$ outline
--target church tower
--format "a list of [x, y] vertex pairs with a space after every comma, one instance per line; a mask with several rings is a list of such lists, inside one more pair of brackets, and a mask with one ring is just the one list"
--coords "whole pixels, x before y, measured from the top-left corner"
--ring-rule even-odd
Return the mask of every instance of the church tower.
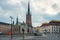
[[26, 15], [26, 24], [29, 26], [27, 27], [32, 27], [31, 15], [30, 12], [30, 3], [28, 1], [28, 11]]

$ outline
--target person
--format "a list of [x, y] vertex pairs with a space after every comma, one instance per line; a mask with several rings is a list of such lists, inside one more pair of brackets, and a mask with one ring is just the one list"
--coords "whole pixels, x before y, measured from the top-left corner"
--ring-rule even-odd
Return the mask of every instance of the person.
[[34, 35], [35, 37], [37, 35], [34, 28], [33, 27], [32, 32]]
[[8, 32], [8, 35], [11, 35], [12, 33], [13, 32]]

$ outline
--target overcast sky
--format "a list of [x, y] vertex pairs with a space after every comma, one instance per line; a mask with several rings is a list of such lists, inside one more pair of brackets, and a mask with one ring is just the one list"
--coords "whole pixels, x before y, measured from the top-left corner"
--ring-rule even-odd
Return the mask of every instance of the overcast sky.
[[[32, 18], [32, 22], [33, 26], [36, 26], [34, 27], [39, 26], [42, 24], [42, 23], [51, 21], [52, 20], [60, 20], [60, 0], [30, 0], [30, 6]], [[15, 21], [18, 14], [19, 22], [21, 22], [25, 21], [26, 23], [26, 19], [27, 7], [28, 3], [27, 5], [28, 1], [29, 0], [0, 0], [0, 22], [5, 22], [10, 23], [10, 19], [9, 16], [12, 16], [14, 18], [14, 22]]]

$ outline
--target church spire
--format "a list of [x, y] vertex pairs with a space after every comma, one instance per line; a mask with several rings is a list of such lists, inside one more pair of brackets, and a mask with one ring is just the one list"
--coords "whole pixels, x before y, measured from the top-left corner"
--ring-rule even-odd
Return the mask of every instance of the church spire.
[[18, 25], [18, 17], [17, 15], [16, 21], [16, 25]]
[[30, 27], [32, 24], [31, 18], [30, 9], [30, 1], [28, 1], [28, 11], [26, 17], [26, 24]]
[[30, 2], [28, 0], [28, 15], [30, 15]]

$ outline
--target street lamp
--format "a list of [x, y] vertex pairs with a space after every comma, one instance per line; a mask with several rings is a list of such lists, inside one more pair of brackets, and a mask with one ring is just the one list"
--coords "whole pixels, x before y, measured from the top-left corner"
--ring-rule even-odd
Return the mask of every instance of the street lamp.
[[23, 35], [23, 40], [24, 40], [24, 29], [22, 27]]
[[11, 40], [12, 40], [12, 22], [13, 18], [14, 17], [10, 16], [11, 20]]
[[[25, 32], [24, 28], [22, 28], [23, 36], [23, 40], [24, 40], [24, 32]], [[24, 20], [22, 26], [25, 27], [25, 25]]]

